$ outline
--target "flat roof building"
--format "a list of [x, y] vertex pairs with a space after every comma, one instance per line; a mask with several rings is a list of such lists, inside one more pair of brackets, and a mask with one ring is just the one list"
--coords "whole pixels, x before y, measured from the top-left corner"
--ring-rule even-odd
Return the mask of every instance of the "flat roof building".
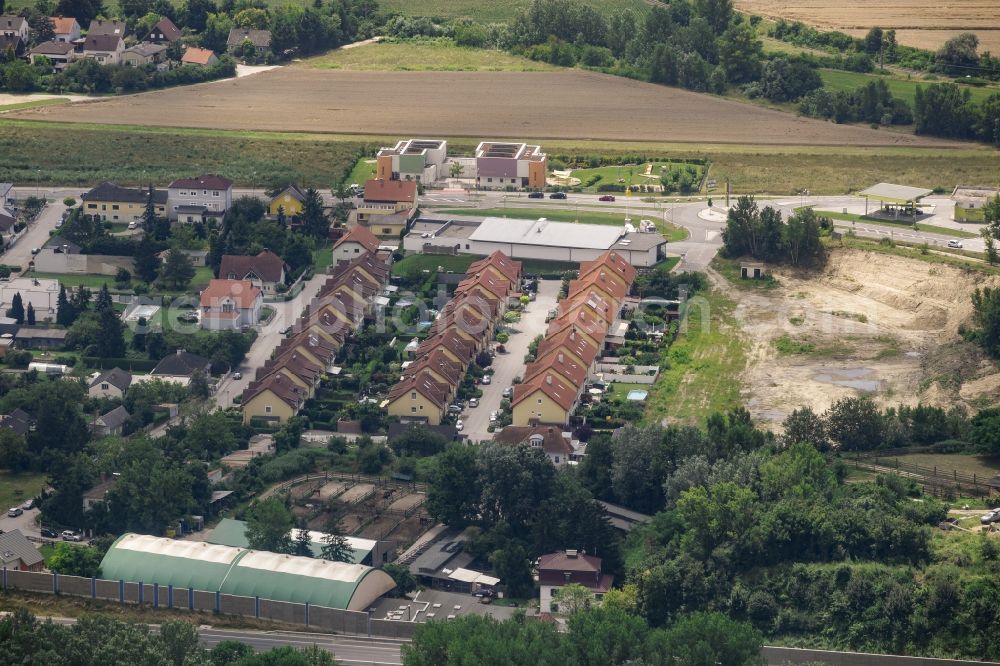
[[447, 157], [447, 141], [435, 139], [409, 139], [400, 141], [393, 147], [384, 147], [379, 150], [376, 159], [376, 178], [388, 180], [410, 180], [426, 183], [431, 183], [447, 175], [442, 168]]
[[484, 141], [478, 145], [475, 152], [476, 166], [476, 186], [485, 189], [504, 189], [508, 187], [521, 188], [544, 188], [547, 169], [547, 157], [538, 145], [493, 141]]
[[513, 259], [538, 259], [571, 263], [592, 262], [611, 249], [634, 267], [651, 267], [665, 258], [667, 239], [659, 232], [639, 232], [615, 226], [507, 218], [487, 217], [480, 222], [471, 219], [451, 220], [420, 218], [414, 222], [409, 233], [403, 238], [403, 247], [406, 252], [440, 254], [467, 254], [486, 256], [498, 251]]

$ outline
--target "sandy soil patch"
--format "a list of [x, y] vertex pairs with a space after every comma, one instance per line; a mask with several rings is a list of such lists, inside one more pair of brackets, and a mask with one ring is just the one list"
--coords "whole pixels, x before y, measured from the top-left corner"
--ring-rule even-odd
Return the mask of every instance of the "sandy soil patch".
[[935, 0], [895, 0], [890, 3], [874, 3], [863, 0], [848, 0], [834, 3], [826, 0], [735, 0], [734, 5], [741, 10], [766, 17], [800, 21], [821, 28], [838, 30], [861, 37], [873, 26], [897, 30], [898, 43], [921, 48], [938, 49], [948, 38], [965, 31], [975, 32], [980, 40], [980, 51], [1000, 52], [1000, 14], [995, 0], [964, 0], [959, 3], [942, 3]]
[[399, 135], [637, 140], [804, 145], [936, 146], [963, 145], [930, 138], [819, 121], [712, 96], [590, 72], [572, 70], [552, 72], [359, 72], [319, 71], [291, 67], [239, 79], [87, 102], [58, 108], [40, 108], [11, 113], [11, 117], [53, 121], [279, 131], [299, 131]]
[[795, 408], [804, 405], [821, 412], [844, 396], [868, 394], [883, 406], [902, 404], [962, 405], [973, 408], [1000, 401], [1000, 370], [974, 346], [960, 340], [957, 329], [971, 318], [970, 294], [976, 286], [997, 285], [1000, 279], [930, 263], [857, 250], [837, 250], [819, 275], [806, 276], [786, 271], [774, 273], [781, 286], [772, 290], [731, 291], [738, 303], [736, 314], [748, 339], [748, 362], [744, 377], [745, 400], [757, 419], [776, 425]]
[[374, 484], [362, 483], [353, 486], [341, 494], [337, 499], [344, 504], [350, 504], [358, 502], [368, 497], [374, 490]]

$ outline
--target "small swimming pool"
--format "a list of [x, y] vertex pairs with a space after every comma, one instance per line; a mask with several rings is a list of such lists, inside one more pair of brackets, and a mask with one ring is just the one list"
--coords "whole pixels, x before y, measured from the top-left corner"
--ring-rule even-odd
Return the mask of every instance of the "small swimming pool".
[[627, 400], [632, 401], [644, 401], [648, 395], [648, 391], [640, 389], [634, 389], [629, 391], [627, 395]]

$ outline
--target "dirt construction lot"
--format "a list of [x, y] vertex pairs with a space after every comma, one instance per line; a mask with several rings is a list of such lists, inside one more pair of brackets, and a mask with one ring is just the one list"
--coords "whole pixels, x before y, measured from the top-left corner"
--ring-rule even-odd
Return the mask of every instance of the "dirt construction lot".
[[906, 146], [937, 146], [960, 145], [925, 137], [813, 120], [720, 98], [598, 73], [571, 70], [552, 72], [349, 72], [283, 68], [249, 77], [121, 97], [15, 112], [7, 117], [67, 122], [251, 130], [326, 132], [393, 135], [590, 139], [809, 145]]
[[996, 0], [963, 0], [959, 3], [944, 3], [933, 0], [896, 0], [892, 2], [874, 3], [863, 0], [848, 0], [840, 2], [823, 0], [735, 0], [734, 5], [742, 11], [767, 17], [801, 21], [819, 28], [837, 30], [856, 36], [863, 36], [873, 26], [897, 30], [897, 42], [905, 45], [936, 50], [948, 39], [962, 32], [969, 31], [976, 33], [980, 41], [980, 51], [1000, 52], [1000, 14]]
[[736, 315], [748, 340], [748, 362], [744, 377], [744, 399], [757, 419], [776, 425], [795, 408], [806, 405], [820, 412], [842, 397], [866, 393], [884, 406], [921, 403], [942, 406], [960, 404], [973, 409], [1000, 402], [1000, 375], [995, 364], [982, 356], [978, 348], [959, 339], [958, 326], [971, 318], [970, 294], [976, 286], [999, 284], [1000, 279], [928, 262], [856, 250], [835, 250], [821, 274], [809, 276], [775, 273], [780, 286], [769, 290], [730, 288], [730, 296], [738, 303]]

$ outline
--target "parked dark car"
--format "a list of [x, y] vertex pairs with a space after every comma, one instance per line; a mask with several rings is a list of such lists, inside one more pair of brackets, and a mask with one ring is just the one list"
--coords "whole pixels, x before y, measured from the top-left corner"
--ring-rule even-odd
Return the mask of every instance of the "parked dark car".
[[53, 539], [57, 537], [57, 534], [54, 530], [47, 528], [42, 527], [40, 531], [41, 536], [44, 538], [53, 538]]
[[533, 199], [544, 199], [544, 193], [542, 192], [531, 192], [528, 194], [528, 198]]
[[599, 196], [599, 201], [606, 202], [612, 202], [616, 201], [616, 197], [612, 195], [604, 195], [600, 197]]
[[549, 198], [552, 199], [567, 199], [567, 194], [564, 192], [555, 192], [551, 194], [550, 193]]

